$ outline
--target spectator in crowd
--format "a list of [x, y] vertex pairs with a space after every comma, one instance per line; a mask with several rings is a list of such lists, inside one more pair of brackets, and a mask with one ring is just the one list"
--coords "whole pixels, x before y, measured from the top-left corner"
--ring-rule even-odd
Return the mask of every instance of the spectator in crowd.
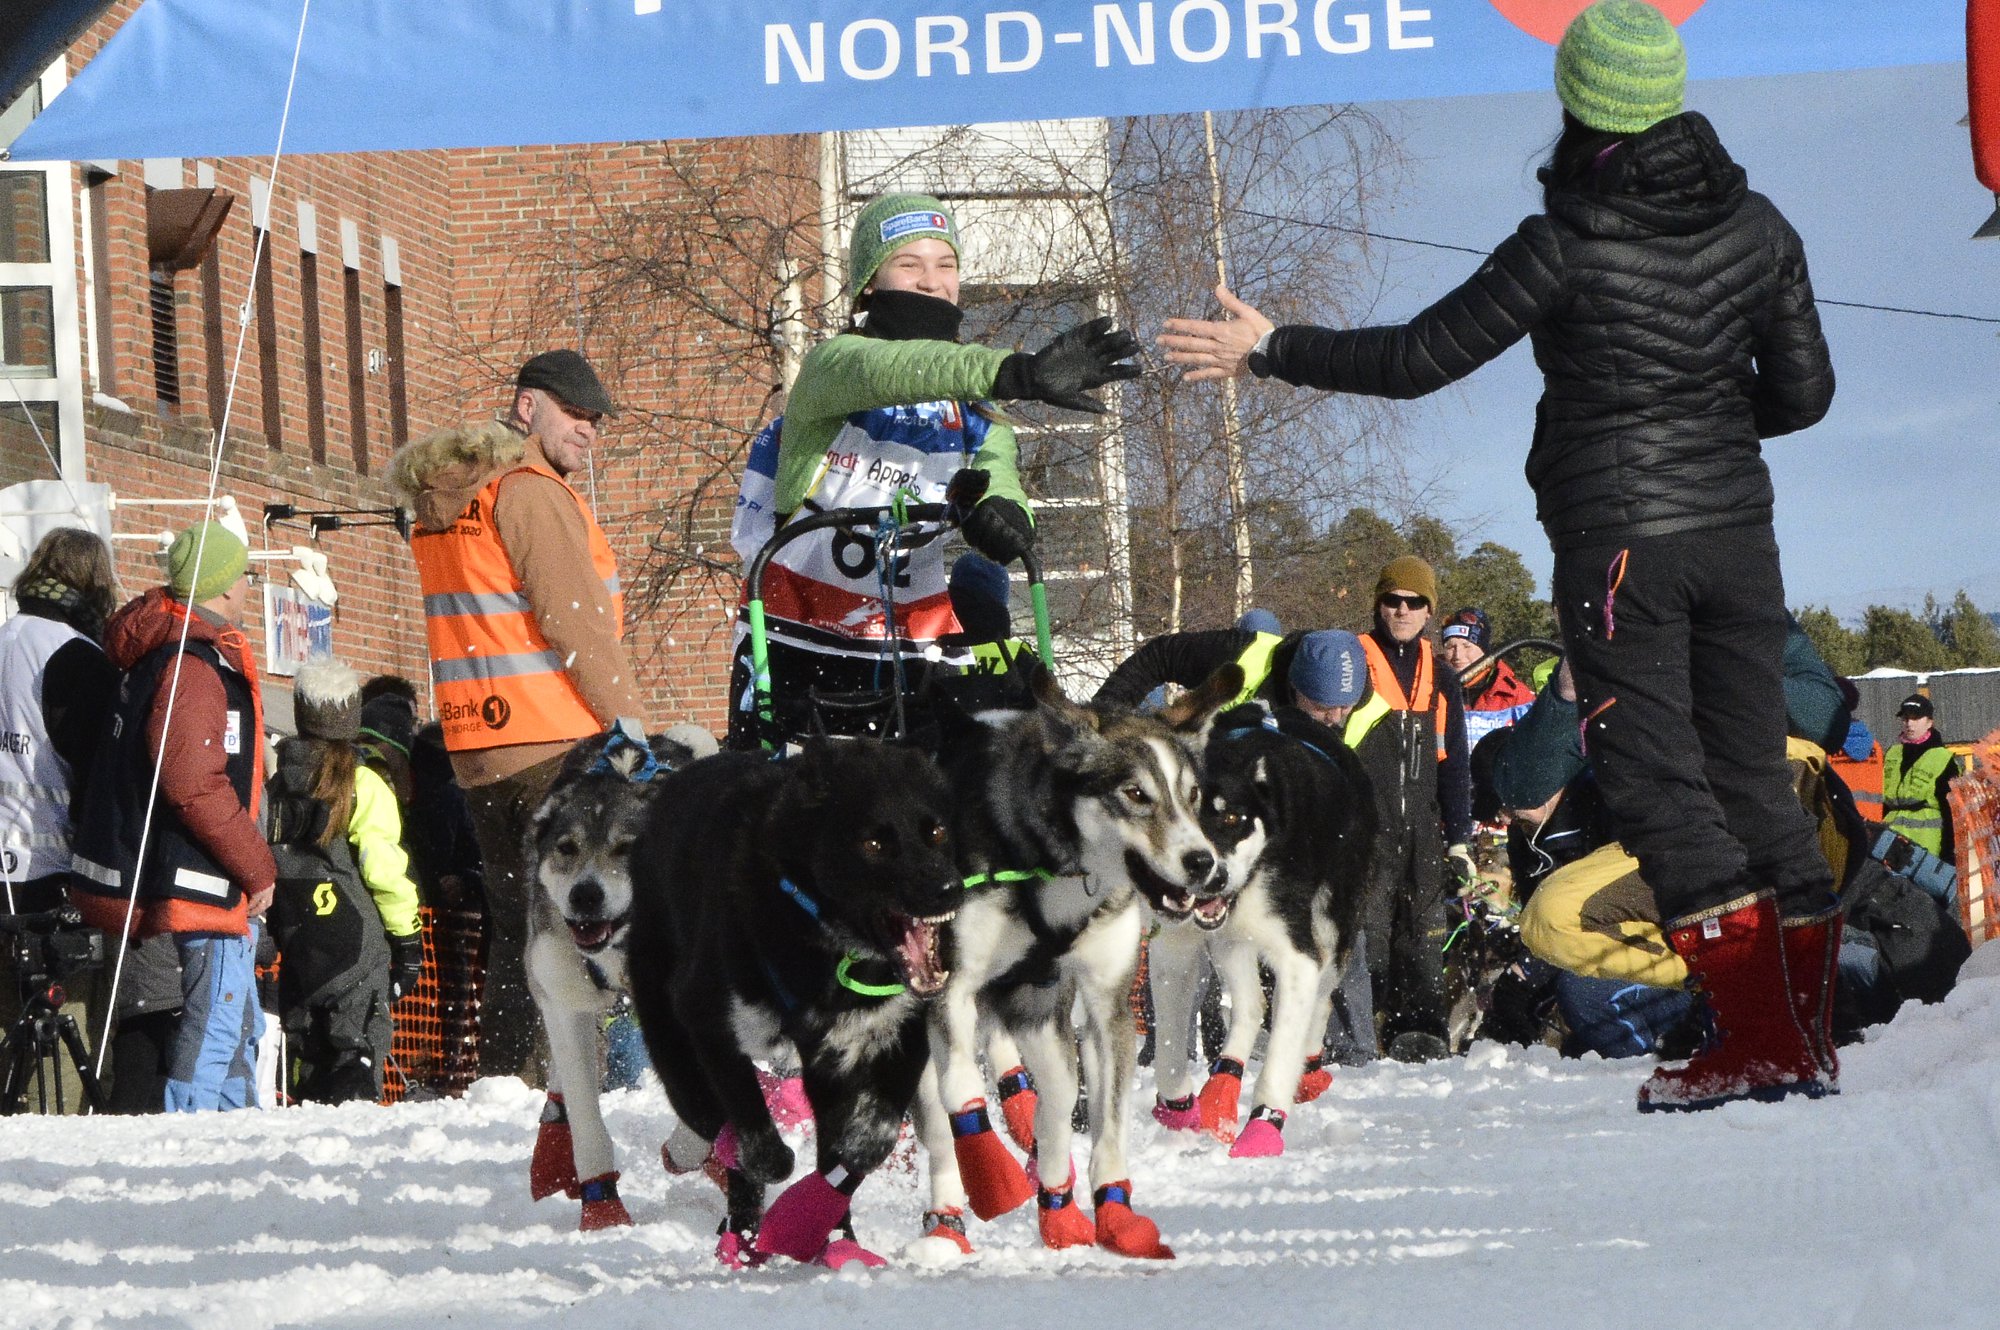
[[644, 731], [644, 705], [624, 642], [624, 605], [614, 553], [572, 478], [580, 479], [613, 403], [586, 359], [572, 349], [538, 353], [520, 367], [503, 424], [441, 431], [404, 448], [392, 463], [392, 482], [416, 512], [417, 529], [411, 542], [424, 597], [436, 702], [453, 767], [470, 803], [485, 872], [490, 932], [480, 1031], [481, 1073], [542, 1079], [536, 1048], [539, 1021], [527, 988], [523, 953], [533, 880], [522, 830], [553, 780], [562, 757], [576, 741], [629, 717]]
[[1534, 702], [1536, 692], [1521, 680], [1506, 661], [1495, 658], [1468, 678], [1465, 673], [1483, 659], [1491, 648], [1491, 628], [1485, 611], [1469, 605], [1453, 612], [1443, 623], [1439, 649], [1449, 667], [1457, 674], [1464, 693], [1468, 748], [1475, 748], [1485, 736], [1520, 719]]
[[[71, 805], [80, 802], [104, 716], [116, 691], [117, 673], [100, 647], [105, 624], [118, 601], [111, 553], [100, 538], [87, 530], [66, 527], [50, 531], [36, 544], [12, 590], [17, 613], [0, 625], [0, 909], [9, 914], [41, 913], [61, 906], [69, 870]], [[0, 957], [0, 1030], [11, 1024], [27, 994], [18, 987], [10, 949]], [[62, 1009], [94, 1038], [103, 1036], [90, 1005], [79, 995]], [[68, 1058], [57, 1058], [64, 1105], [82, 1105], [83, 1096]], [[69, 992], [82, 995], [91, 987], [88, 979], [71, 982]]]
[[1373, 783], [1381, 822], [1364, 925], [1384, 1050], [1397, 1060], [1416, 1061], [1447, 1056], [1447, 1005], [1443, 961], [1448, 897], [1477, 879], [1470, 849], [1472, 831], [1469, 753], [1463, 697], [1457, 681], [1424, 635], [1437, 601], [1435, 573], [1423, 559], [1406, 554], [1387, 563], [1376, 580], [1374, 627], [1361, 637], [1371, 689], [1384, 714], [1354, 747]]
[[167, 553], [168, 582], [118, 610], [105, 630], [107, 655], [124, 672], [75, 830], [72, 892], [86, 918], [115, 938], [126, 934], [128, 918], [140, 936], [171, 935], [179, 959], [182, 1008], [168, 1060], [163, 1102], [170, 1112], [248, 1107], [255, 1104], [254, 1044], [263, 1024], [253, 974], [258, 928], [274, 894], [275, 864], [258, 822], [263, 780], [262, 705], [253, 649], [239, 627], [250, 593], [246, 543], [220, 523], [208, 520], [181, 533]]
[[400, 810], [389, 782], [359, 758], [361, 687], [355, 672], [333, 660], [314, 660], [300, 666], [293, 683], [297, 735], [281, 742], [266, 796], [279, 884], [270, 919], [283, 959], [280, 975], [281, 1015], [288, 1037], [292, 1093], [299, 1099], [328, 1103], [379, 1099], [392, 1035], [391, 1001], [414, 991], [422, 969], [423, 947], [416, 888], [408, 876]]
[[71, 805], [78, 802], [117, 683], [117, 672], [100, 645], [107, 621], [118, 603], [111, 553], [99, 537], [79, 528], [60, 528], [39, 540], [12, 590], [18, 613], [0, 624], [0, 885], [4, 885], [7, 914], [44, 911], [61, 905], [70, 862]]
[[1407, 399], [1463, 378], [1526, 337], [1545, 378], [1527, 469], [1555, 555], [1554, 594], [1584, 710], [1598, 783], [1670, 924], [1670, 939], [1708, 995], [1722, 1033], [1682, 1068], [1657, 1070], [1639, 1090], [1640, 1111], [1706, 1108], [1740, 1098], [1827, 1094], [1836, 1075], [1823, 1029], [1803, 1026], [1796, 1013], [1825, 1008], [1832, 954], [1840, 918], [1813, 822], [1794, 798], [1782, 742], [1783, 589], [1763, 441], [1817, 424], [1831, 404], [1835, 381], [1799, 237], [1771, 201], [1753, 191], [1706, 118], [1684, 108], [1687, 55], [1672, 21], [1644, 0], [1595, 0], [1568, 24], [1553, 64], [1564, 124], [1542, 176], [1545, 202], [1466, 281], [1404, 326], [1355, 329], [1279, 327], [1220, 287], [1227, 320], [1169, 319], [1161, 342], [1196, 381], [1255, 374], [1319, 389]]
[[1950, 782], [1962, 773], [1962, 764], [1936, 727], [1933, 704], [1928, 697], [1918, 692], [1902, 700], [1896, 712], [1901, 725], [1899, 741], [1884, 753], [1883, 782], [1883, 823], [1893, 831], [1948, 863], [1955, 863], [1955, 847], [1947, 797]]

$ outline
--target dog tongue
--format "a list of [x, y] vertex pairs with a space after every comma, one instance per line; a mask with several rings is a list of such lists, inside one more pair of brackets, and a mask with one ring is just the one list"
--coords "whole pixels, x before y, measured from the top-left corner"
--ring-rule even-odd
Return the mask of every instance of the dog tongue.
[[941, 990], [948, 976], [938, 955], [939, 925], [907, 917], [901, 920], [903, 933], [897, 944], [897, 951], [902, 960], [910, 988], [920, 996], [930, 996]]
[[610, 937], [616, 926], [610, 921], [598, 921], [589, 924], [569, 923], [569, 927], [575, 945], [584, 950], [590, 950], [605, 943]]

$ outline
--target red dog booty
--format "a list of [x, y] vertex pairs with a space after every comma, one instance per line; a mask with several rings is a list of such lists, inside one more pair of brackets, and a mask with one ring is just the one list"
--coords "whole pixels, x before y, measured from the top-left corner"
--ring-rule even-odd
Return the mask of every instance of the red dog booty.
[[719, 1229], [716, 1256], [719, 1262], [727, 1268], [734, 1270], [754, 1268], [763, 1264], [766, 1258], [754, 1249], [749, 1236], [731, 1229], [726, 1218]]
[[817, 1261], [828, 1249], [830, 1235], [848, 1212], [851, 1202], [851, 1189], [843, 1191], [837, 1183], [851, 1181], [858, 1186], [859, 1178], [850, 1178], [845, 1169], [835, 1165], [836, 1179], [816, 1171], [791, 1184], [768, 1209], [759, 1227], [755, 1250], [766, 1255], [785, 1255], [804, 1262]]
[[621, 1226], [631, 1226], [633, 1221], [618, 1195], [616, 1185], [620, 1174], [614, 1171], [579, 1183], [579, 1194], [583, 1203], [579, 1229], [586, 1232]]
[[802, 1078], [796, 1076], [780, 1078], [759, 1068], [757, 1074], [767, 1109], [775, 1125], [781, 1129], [806, 1126], [812, 1124], [813, 1116], [810, 1102], [806, 1095]]
[[950, 1242], [962, 1255], [971, 1256], [974, 1250], [967, 1234], [962, 1211], [957, 1207], [947, 1207], [942, 1209], [924, 1212], [922, 1238]]
[[1284, 1151], [1282, 1129], [1286, 1114], [1259, 1104], [1253, 1111], [1251, 1119], [1232, 1145], [1229, 1154], [1231, 1158], [1274, 1157], [1282, 1155]]
[[1325, 1057], [1323, 1053], [1317, 1053], [1307, 1060], [1295, 1094], [1295, 1104], [1303, 1104], [1312, 1102], [1322, 1095], [1331, 1085], [1333, 1074], [1324, 1067]]
[[951, 1117], [954, 1151], [971, 1208], [981, 1220], [991, 1220], [1022, 1205], [1034, 1196], [1035, 1190], [1022, 1167], [991, 1128], [984, 1099], [974, 1099]]
[[1095, 1228], [1097, 1245], [1116, 1254], [1141, 1259], [1173, 1260], [1174, 1252], [1161, 1242], [1157, 1225], [1151, 1220], [1136, 1214], [1130, 1206], [1130, 1183], [1122, 1180], [1097, 1189], [1095, 1193]]
[[1201, 1128], [1225, 1143], [1233, 1141], [1244, 1067], [1242, 1063], [1228, 1058], [1219, 1058], [1212, 1066], [1210, 1075], [1197, 1096]]
[[561, 1191], [576, 1198], [579, 1184], [575, 1169], [573, 1142], [561, 1094], [551, 1093], [547, 1098], [541, 1118], [530, 1166], [531, 1199], [538, 1201]]
[[1035, 1129], [1034, 1122], [1039, 1100], [1038, 1092], [1032, 1077], [1023, 1066], [1015, 1066], [999, 1079], [999, 1093], [1006, 1132], [1017, 1147], [1032, 1155], [1035, 1145]]
[[1057, 1250], [1071, 1247], [1090, 1246], [1096, 1241], [1096, 1230], [1091, 1220], [1083, 1215], [1075, 1203], [1073, 1194], [1075, 1171], [1072, 1163], [1068, 1180], [1058, 1191], [1040, 1187], [1038, 1194], [1038, 1213], [1040, 1235], [1045, 1246]]
[[1175, 1100], [1166, 1100], [1156, 1094], [1156, 1102], [1152, 1110], [1152, 1116], [1163, 1127], [1171, 1131], [1197, 1131], [1201, 1125], [1201, 1118], [1195, 1095], [1191, 1094]]

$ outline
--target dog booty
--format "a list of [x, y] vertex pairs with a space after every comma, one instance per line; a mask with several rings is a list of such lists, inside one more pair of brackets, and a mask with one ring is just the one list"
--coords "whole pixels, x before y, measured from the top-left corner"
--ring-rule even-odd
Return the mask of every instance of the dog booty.
[[1015, 1066], [999, 1079], [999, 1094], [1007, 1134], [1018, 1148], [1032, 1154], [1035, 1144], [1035, 1116], [1040, 1098], [1031, 1074], [1023, 1066]]
[[1130, 1206], [1130, 1183], [1122, 1180], [1097, 1189], [1095, 1196], [1095, 1232], [1097, 1245], [1115, 1254], [1142, 1259], [1172, 1260], [1175, 1253], [1161, 1241], [1157, 1225], [1151, 1220], [1136, 1214]]
[[757, 1074], [767, 1109], [775, 1124], [781, 1129], [807, 1126], [813, 1122], [813, 1112], [801, 1078], [796, 1076], [780, 1078], [759, 1068]]
[[958, 1206], [926, 1211], [922, 1220], [923, 1234], [904, 1249], [904, 1256], [913, 1264], [934, 1268], [954, 1263], [973, 1254], [974, 1249], [967, 1233], [964, 1216]]
[[1197, 1096], [1201, 1128], [1227, 1144], [1235, 1139], [1235, 1123], [1238, 1112], [1243, 1070], [1243, 1064], [1228, 1058], [1220, 1058], [1213, 1064], [1210, 1075]]
[[576, 1198], [580, 1184], [576, 1174], [572, 1138], [561, 1094], [550, 1093], [547, 1098], [538, 1130], [530, 1167], [531, 1199], [538, 1201], [561, 1191]]
[[1259, 1105], [1253, 1112], [1251, 1119], [1232, 1145], [1228, 1155], [1233, 1158], [1276, 1157], [1284, 1153], [1282, 1129], [1286, 1117], [1283, 1113]]
[[1325, 1068], [1325, 1053], [1317, 1053], [1308, 1059], [1298, 1084], [1295, 1096], [1295, 1104], [1303, 1104], [1313, 1102], [1329, 1088], [1332, 1082], [1332, 1074]]
[[1038, 1218], [1040, 1235], [1045, 1246], [1053, 1250], [1092, 1245], [1096, 1242], [1096, 1229], [1091, 1220], [1083, 1215], [1074, 1200], [1075, 1169], [1072, 1162], [1068, 1181], [1058, 1190], [1038, 1189]]
[[718, 1230], [717, 1261], [726, 1268], [734, 1270], [750, 1269], [762, 1265], [766, 1258], [753, 1247], [753, 1235], [747, 1235], [730, 1228], [726, 1218]]
[[827, 1251], [833, 1230], [847, 1214], [851, 1203], [849, 1194], [837, 1188], [825, 1174], [815, 1171], [789, 1186], [769, 1208], [759, 1226], [755, 1246], [759, 1254], [788, 1256], [803, 1262], [815, 1262]]
[[578, 1190], [583, 1202], [579, 1230], [587, 1232], [622, 1226], [632, 1226], [633, 1220], [617, 1194], [616, 1184], [620, 1174], [615, 1171], [581, 1182]]
[[855, 1240], [843, 1237], [835, 1239], [828, 1243], [818, 1259], [818, 1264], [830, 1269], [838, 1270], [849, 1264], [857, 1264], [864, 1268], [879, 1268], [888, 1266], [887, 1259], [863, 1247]]
[[1168, 1100], [1156, 1095], [1156, 1102], [1152, 1109], [1152, 1116], [1163, 1127], [1170, 1131], [1198, 1131], [1201, 1125], [1201, 1117], [1195, 1096], [1190, 1094], [1178, 1099]]
[[1035, 1190], [1022, 1167], [992, 1129], [983, 1099], [973, 1100], [951, 1118], [954, 1151], [970, 1206], [981, 1220], [990, 1220], [1016, 1209], [1034, 1196]]

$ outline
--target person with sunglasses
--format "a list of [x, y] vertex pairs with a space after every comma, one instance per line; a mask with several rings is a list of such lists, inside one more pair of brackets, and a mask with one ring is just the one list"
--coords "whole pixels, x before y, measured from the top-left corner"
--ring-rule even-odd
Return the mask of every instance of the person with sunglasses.
[[1543, 201], [1464, 283], [1404, 325], [1369, 328], [1282, 327], [1219, 287], [1228, 319], [1169, 319], [1160, 342], [1194, 381], [1254, 375], [1324, 390], [1409, 399], [1446, 387], [1527, 338], [1545, 382], [1525, 469], [1554, 552], [1553, 589], [1599, 785], [1668, 922], [1668, 936], [1706, 996], [1720, 1034], [1684, 1067], [1659, 1069], [1639, 1090], [1640, 1111], [1702, 1109], [1745, 1098], [1821, 1097], [1837, 1088], [1838, 1065], [1826, 1032], [1842, 918], [1813, 822], [1794, 797], [1785, 755], [1783, 668], [1786, 619], [1771, 477], [1762, 441], [1809, 428], [1827, 415], [1836, 384], [1800, 237], [1771, 200], [1753, 190], [1706, 117], [1684, 108], [1688, 56], [1672, 20], [1644, 0], [1595, 0], [1568, 25], [1553, 62], [1563, 126], [1541, 174]]

